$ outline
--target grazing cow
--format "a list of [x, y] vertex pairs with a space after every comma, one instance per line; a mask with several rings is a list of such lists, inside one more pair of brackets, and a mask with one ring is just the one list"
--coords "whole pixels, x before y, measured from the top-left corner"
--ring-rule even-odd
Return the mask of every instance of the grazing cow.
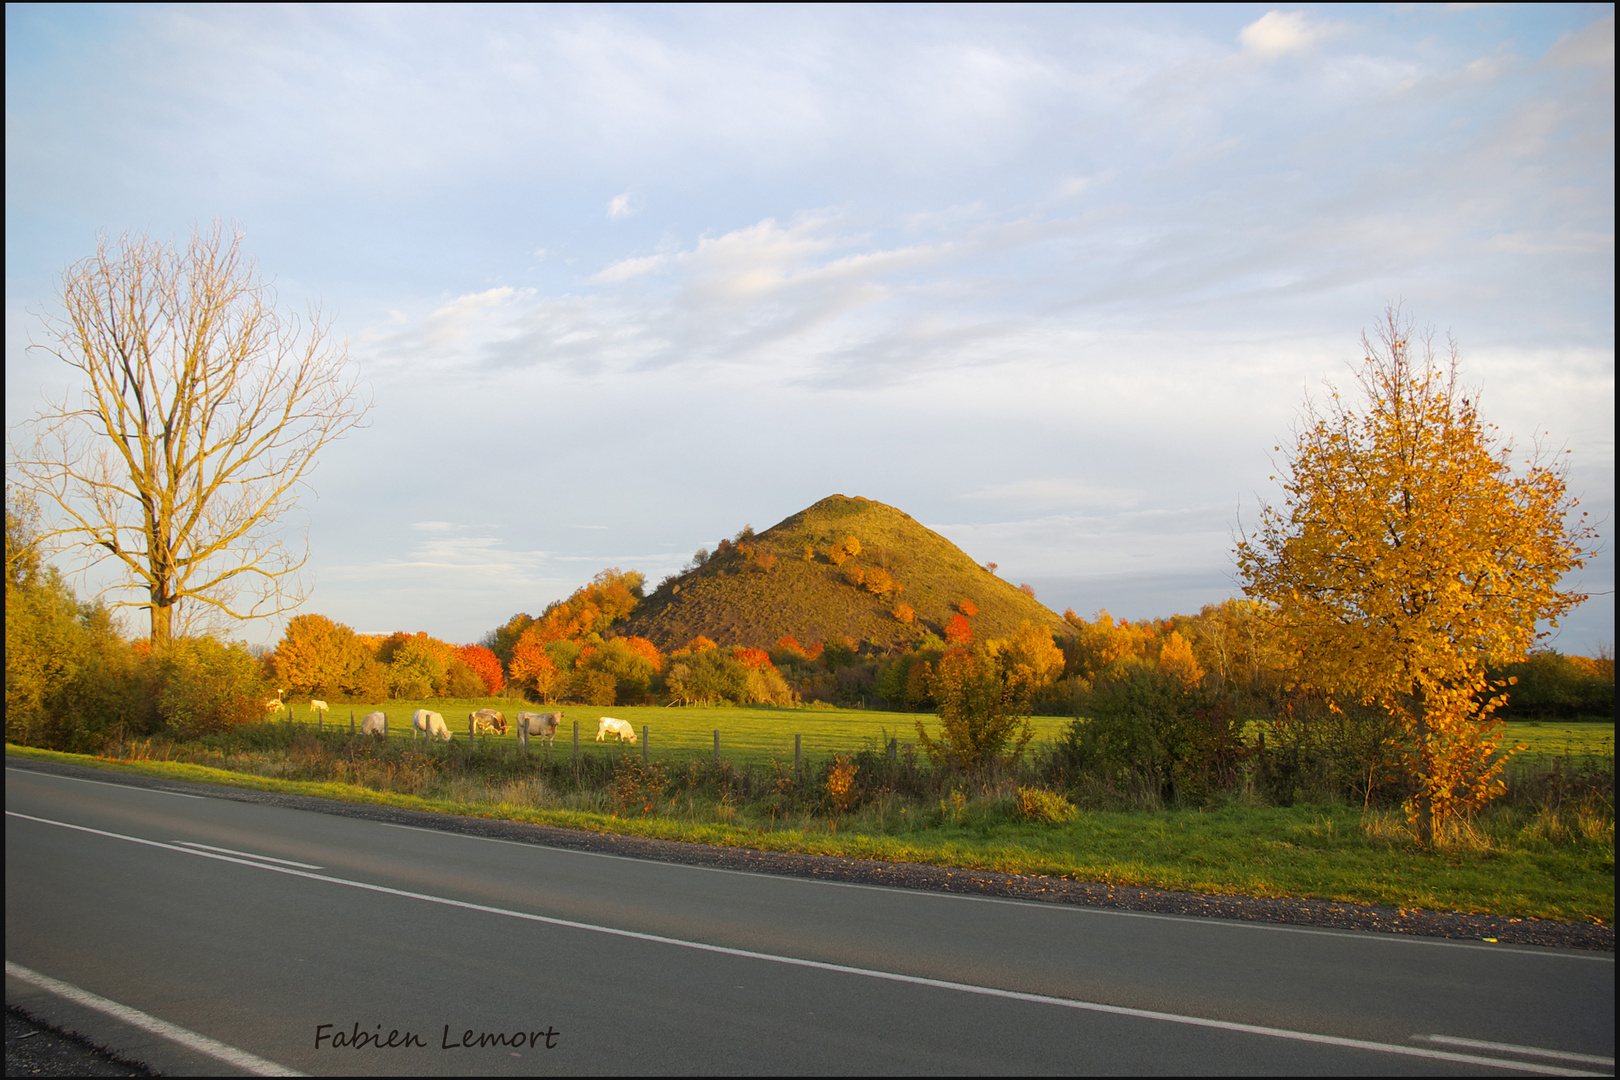
[[326, 702], [316, 699], [311, 699], [310, 704], [311, 712], [319, 712], [324, 714], [329, 708]]
[[473, 713], [474, 729], [475, 733], [482, 733], [497, 732], [502, 735], [507, 734], [508, 726], [504, 713], [491, 709], [480, 709]]
[[627, 722], [619, 719], [603, 717], [599, 721], [598, 734], [595, 741], [604, 741], [607, 734], [611, 732], [618, 736], [620, 742], [627, 740], [632, 744], [636, 743], [637, 737], [633, 726]]
[[274, 698], [264, 701], [264, 709], [273, 713], [278, 712], [285, 707], [284, 703], [278, 698]]
[[552, 744], [553, 738], [563, 718], [562, 711], [543, 713], [523, 712], [517, 713], [516, 724], [519, 734], [525, 741], [532, 737], [538, 737], [544, 740], [548, 747]]
[[420, 730], [427, 739], [439, 738], [446, 742], [450, 742], [453, 738], [443, 717], [440, 713], [423, 709], [417, 709], [412, 716], [413, 733]]
[[362, 720], [360, 729], [362, 734], [386, 735], [387, 717], [382, 711], [368, 713]]

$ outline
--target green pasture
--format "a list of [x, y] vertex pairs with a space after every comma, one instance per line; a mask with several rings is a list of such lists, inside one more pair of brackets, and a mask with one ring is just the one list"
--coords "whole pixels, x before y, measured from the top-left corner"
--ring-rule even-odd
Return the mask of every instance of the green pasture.
[[1555, 757], [1563, 756], [1580, 757], [1612, 757], [1615, 750], [1615, 726], [1612, 718], [1607, 720], [1577, 721], [1511, 721], [1506, 724], [1505, 744], [1522, 743], [1527, 745], [1527, 754]]
[[[389, 717], [390, 737], [410, 738], [410, 717], [419, 707], [442, 713], [456, 739], [466, 739], [468, 714], [482, 708], [500, 709], [511, 722], [519, 711], [563, 711], [564, 723], [558, 734], [558, 743], [571, 749], [573, 722], [579, 723], [581, 753], [607, 752], [607, 745], [594, 742], [599, 718], [607, 715], [630, 722], [639, 734], [648, 727], [650, 756], [712, 756], [714, 732], [719, 730], [721, 758], [735, 763], [768, 764], [772, 757], [785, 763], [793, 758], [795, 734], [800, 736], [805, 756], [882, 747], [891, 737], [903, 744], [916, 742], [916, 720], [923, 720], [932, 735], [938, 728], [933, 715], [856, 709], [771, 707], [542, 706], [504, 698], [466, 699], [398, 700], [375, 704], [333, 704], [324, 724], [347, 731], [351, 712], [357, 721], [371, 711], [382, 711]], [[1506, 724], [1505, 744], [1526, 743], [1528, 756], [1612, 757], [1615, 748], [1614, 721], [1511, 721]], [[1036, 745], [1062, 737], [1067, 717], [1032, 717]], [[291, 723], [315, 725], [314, 715], [306, 702], [291, 703]], [[514, 730], [505, 736], [478, 736], [516, 744]]]
[[[555, 742], [572, 752], [573, 724], [578, 721], [581, 754], [615, 752], [611, 735], [603, 744], [595, 742], [598, 720], [606, 715], [632, 723], [638, 736], [647, 728], [649, 757], [713, 756], [715, 731], [719, 730], [721, 758], [732, 762], [765, 765], [773, 758], [786, 765], [793, 760], [796, 734], [806, 758], [882, 746], [892, 737], [902, 745], [917, 742], [916, 721], [922, 719], [932, 735], [938, 732], [934, 715], [849, 709], [768, 707], [544, 706], [491, 698], [332, 705], [324, 724], [347, 731], [351, 709], [356, 720], [375, 710], [388, 715], [390, 738], [410, 738], [410, 717], [420, 707], [440, 712], [457, 741], [467, 738], [468, 716], [481, 707], [501, 710], [511, 723], [519, 711], [561, 711], [564, 717]], [[1068, 719], [1060, 717], [1034, 717], [1035, 745], [1060, 737]], [[291, 722], [310, 725], [315, 723], [306, 703], [294, 705]], [[517, 744], [515, 728], [505, 736], [480, 735], [478, 740]]]

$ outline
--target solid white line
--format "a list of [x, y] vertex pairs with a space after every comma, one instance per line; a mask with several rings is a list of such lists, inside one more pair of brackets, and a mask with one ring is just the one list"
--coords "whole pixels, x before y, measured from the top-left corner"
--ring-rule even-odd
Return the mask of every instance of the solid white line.
[[[529, 848], [539, 848], [558, 853], [644, 864], [652, 863], [680, 869], [755, 877], [817, 885], [888, 892], [912, 896], [1020, 906], [1085, 915], [1142, 919], [1238, 929], [1333, 937], [1368, 942], [1393, 943], [1539, 957], [1556, 957], [1614, 964], [1614, 955], [1582, 950], [1480, 944], [1471, 942], [1367, 930], [1361, 931], [1283, 925], [1211, 916], [1185, 916], [968, 894], [939, 892], [856, 882], [844, 882], [717, 867], [701, 866], [567, 848], [380, 821], [370, 823], [413, 832]], [[8, 767], [8, 771], [133, 790], [142, 790], [188, 798], [205, 797], [64, 776]]]
[[1612, 1066], [1616, 1064], [1615, 1058], [1596, 1055], [1590, 1055], [1503, 1043], [1475, 1040], [1458, 1037], [1439, 1035], [1413, 1036], [1430, 1042], [1503, 1052]]
[[173, 842], [188, 847], [193, 847], [270, 862], [278, 863], [310, 870], [319, 870], [325, 868], [318, 865], [273, 857], [189, 841], [178, 840]]
[[130, 1007], [99, 996], [73, 985], [41, 974], [7, 960], [6, 974], [81, 1005], [115, 1018], [141, 1030], [154, 1034], [253, 1074], [265, 1076], [301, 1076], [305, 1074], [238, 1049]]
[[6, 810], [8, 816], [125, 841], [307, 879], [451, 907], [629, 939], [766, 962], [1064, 1008], [1284, 1039], [1315, 1044], [1550, 1075], [1594, 1076], [1598, 1074], [1544, 1065], [1276, 1028], [1034, 994], [740, 949], [534, 914], [261, 863]]
[[118, 788], [127, 791], [139, 791], [192, 799], [204, 799], [204, 796], [169, 791], [126, 784], [118, 784], [32, 770], [26, 770], [7, 767], [5, 771], [36, 777], [42, 777]]
[[1332, 937], [1357, 941], [1440, 947], [1533, 957], [1553, 957], [1614, 963], [1614, 955], [1573, 949], [1558, 951], [1548, 948], [1497, 945], [1369, 930], [1347, 930], [1283, 925], [1217, 916], [1186, 916], [962, 893], [952, 893], [860, 882], [851, 882], [670, 862], [659, 859], [580, 850], [536, 842], [518, 841], [374, 820], [376, 825], [431, 835], [457, 838], [564, 854], [711, 873], [734, 875], [803, 884], [886, 892], [907, 896], [1025, 907], [1043, 911], [1139, 919], [1238, 929]]

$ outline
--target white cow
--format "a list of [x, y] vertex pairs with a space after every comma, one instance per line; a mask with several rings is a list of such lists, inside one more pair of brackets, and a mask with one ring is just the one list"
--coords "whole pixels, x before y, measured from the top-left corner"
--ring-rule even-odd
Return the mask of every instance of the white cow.
[[507, 734], [508, 726], [503, 712], [491, 709], [480, 709], [472, 714], [475, 733], [486, 733], [497, 732], [502, 735]]
[[274, 698], [264, 701], [264, 709], [273, 713], [278, 712], [285, 707], [284, 703], [278, 698]]
[[516, 715], [516, 726], [519, 734], [525, 741], [532, 737], [540, 737], [549, 747], [563, 717], [562, 711], [543, 713], [521, 712]]
[[453, 738], [443, 717], [440, 713], [423, 709], [417, 709], [413, 714], [412, 718], [413, 732], [419, 731], [429, 739], [437, 737], [449, 743]]
[[323, 714], [329, 710], [328, 703], [317, 699], [312, 699], [310, 703], [311, 712], [319, 712]]
[[362, 734], [386, 735], [387, 725], [386, 715], [381, 710], [367, 714], [362, 720], [360, 729]]
[[599, 726], [596, 741], [605, 741], [606, 735], [610, 732], [618, 736], [620, 742], [627, 740], [634, 745], [637, 740], [635, 729], [631, 724], [623, 720], [603, 716], [599, 721]]

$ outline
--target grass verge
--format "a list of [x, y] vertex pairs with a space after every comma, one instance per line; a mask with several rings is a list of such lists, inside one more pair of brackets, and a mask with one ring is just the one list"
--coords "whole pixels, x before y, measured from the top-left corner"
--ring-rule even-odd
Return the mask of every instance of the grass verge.
[[616, 795], [609, 784], [590, 789], [563, 765], [542, 767], [493, 746], [481, 767], [451, 775], [426, 768], [434, 759], [396, 745], [385, 784], [338, 779], [298, 779], [313, 768], [322, 744], [307, 733], [283, 755], [216, 756], [227, 767], [175, 760], [122, 760], [7, 746], [7, 756], [79, 764], [112, 771], [373, 804], [718, 845], [950, 866], [1209, 893], [1311, 898], [1419, 909], [1611, 923], [1614, 910], [1613, 808], [1505, 809], [1482, 816], [1443, 850], [1418, 849], [1395, 812], [1362, 813], [1344, 805], [1253, 806], [1240, 804], [1150, 811], [1080, 811], [1059, 825], [1020, 820], [1008, 792], [961, 793], [936, 805], [894, 792], [874, 799], [848, 815], [818, 813], [764, 791], [748, 799], [729, 766], [712, 771], [699, 757], [685, 763], [686, 793]]

